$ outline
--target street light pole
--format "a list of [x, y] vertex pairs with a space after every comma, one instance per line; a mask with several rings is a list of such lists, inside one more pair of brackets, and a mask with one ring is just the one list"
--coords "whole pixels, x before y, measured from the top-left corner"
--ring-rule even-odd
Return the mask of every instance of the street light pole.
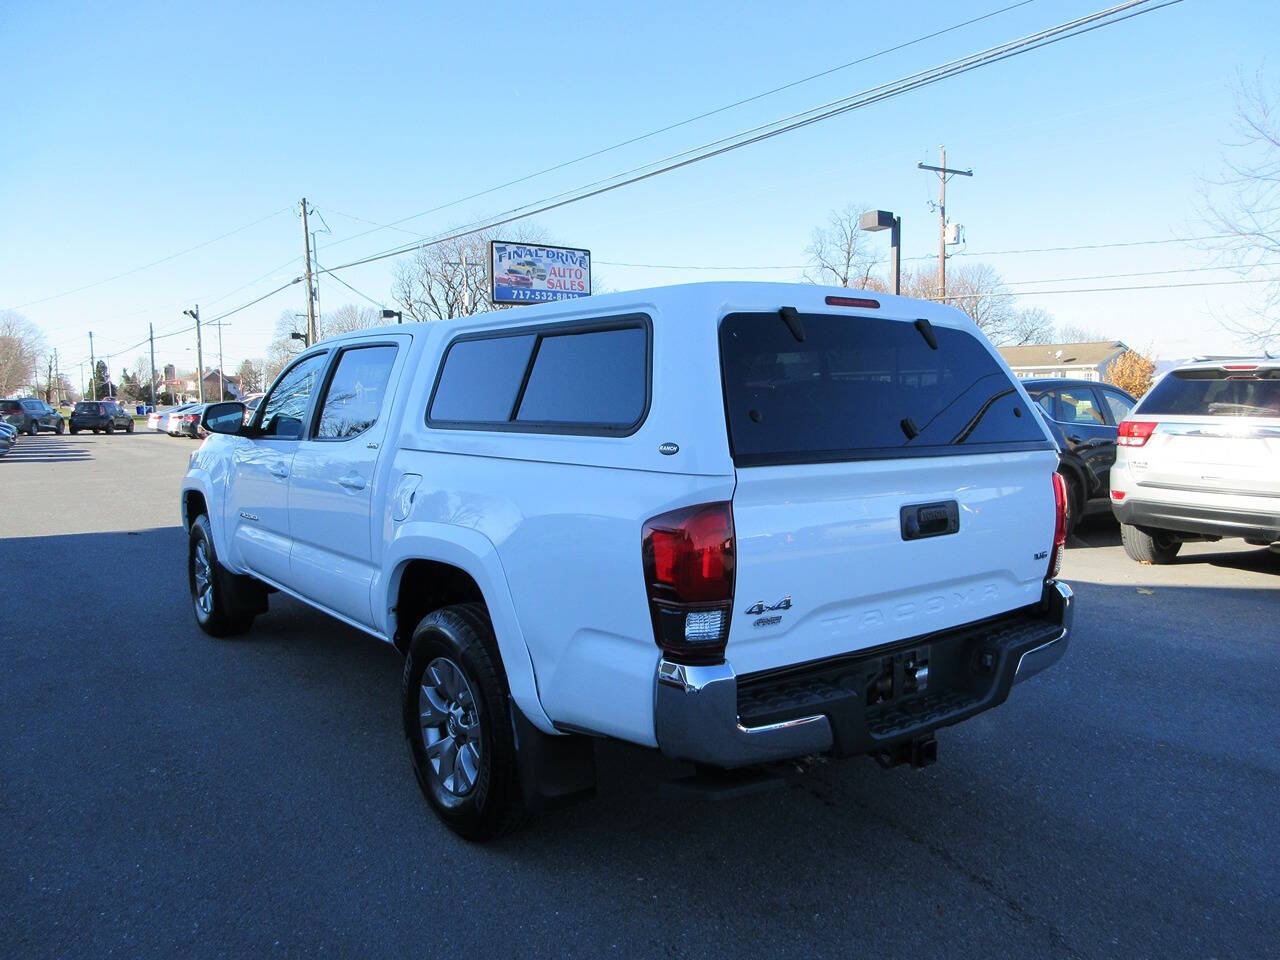
[[864, 231], [875, 232], [890, 228], [891, 258], [891, 270], [894, 295], [900, 294], [901, 234], [901, 218], [888, 211], [874, 210], [865, 212], [861, 215], [860, 226]]
[[205, 403], [203, 383], [204, 375], [202, 356], [202, 345], [199, 310], [197, 303], [192, 309], [183, 311], [185, 315], [192, 317], [195, 323], [195, 329], [197, 341], [197, 375], [198, 397], [201, 404]]
[[395, 316], [397, 324], [403, 324], [403, 316], [402, 311], [398, 311], [384, 308], [382, 310], [382, 317], [384, 320], [388, 320]]

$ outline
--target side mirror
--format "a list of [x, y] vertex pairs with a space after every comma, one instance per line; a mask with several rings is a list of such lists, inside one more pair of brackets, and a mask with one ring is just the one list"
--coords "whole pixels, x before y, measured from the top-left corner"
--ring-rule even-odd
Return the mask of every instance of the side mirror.
[[241, 433], [244, 425], [246, 408], [242, 403], [231, 401], [210, 404], [206, 407], [202, 416], [202, 425], [208, 432], [221, 434], [236, 435]]

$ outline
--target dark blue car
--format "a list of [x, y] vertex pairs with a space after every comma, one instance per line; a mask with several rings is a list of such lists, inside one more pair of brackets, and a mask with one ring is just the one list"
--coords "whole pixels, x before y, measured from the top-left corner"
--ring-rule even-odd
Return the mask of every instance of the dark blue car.
[[1067, 489], [1067, 524], [1068, 533], [1086, 512], [1109, 510], [1110, 469], [1115, 460], [1118, 423], [1126, 417], [1137, 401], [1128, 393], [1112, 385], [1082, 380], [1055, 378], [1022, 380], [1023, 385], [1036, 403], [1060, 450], [1059, 470]]

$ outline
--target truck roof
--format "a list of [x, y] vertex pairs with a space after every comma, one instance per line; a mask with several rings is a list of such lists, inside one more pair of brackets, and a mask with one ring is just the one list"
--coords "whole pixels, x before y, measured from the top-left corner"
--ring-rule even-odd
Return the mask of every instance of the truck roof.
[[[928, 317], [932, 322], [963, 329], [976, 330], [972, 320], [960, 310], [942, 304], [875, 291], [797, 283], [780, 283], [745, 281], [713, 281], [654, 287], [523, 306], [516, 311], [498, 310], [428, 323], [432, 330], [451, 336], [460, 333], [520, 326], [559, 319], [565, 320], [635, 312], [661, 313], [685, 307], [697, 309], [690, 316], [721, 316], [730, 312], [775, 310], [782, 306], [793, 306], [802, 312], [874, 311], [877, 315], [905, 318]], [[388, 325], [340, 334], [317, 342], [324, 343], [406, 332], [405, 325]], [[853, 307], [826, 304], [826, 297], [870, 299], [877, 302], [879, 307]]]

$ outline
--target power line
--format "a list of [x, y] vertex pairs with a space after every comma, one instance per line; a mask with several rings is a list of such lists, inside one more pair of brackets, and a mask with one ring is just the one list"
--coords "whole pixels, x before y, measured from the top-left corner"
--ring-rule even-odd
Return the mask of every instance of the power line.
[[429, 246], [454, 240], [578, 202], [730, 152], [991, 64], [1182, 2], [1178, 0], [1167, 0], [1154, 6], [1146, 6], [1152, 0], [1130, 0], [1109, 8], [1026, 36], [897, 80], [750, 129], [554, 196], [518, 208], [485, 221], [476, 221], [459, 230], [420, 243], [404, 245], [333, 267], [324, 272], [329, 273], [400, 255]]
[[[1232, 267], [1216, 265], [1189, 267], [1149, 271], [1138, 271], [1118, 273], [1103, 275], [1089, 275], [1046, 279], [1010, 280], [1004, 282], [1014, 285], [1071, 282], [1166, 275], [1238, 269]], [[1280, 265], [1280, 261], [1253, 264], [1252, 267], [1260, 268]]]
[[[1026, 248], [991, 251], [964, 251], [948, 254], [949, 258], [960, 256], [995, 256], [1055, 252], [1061, 252], [1194, 242], [1222, 238], [1228, 235], [1206, 235], [1197, 237], [1156, 239], [1037, 248]], [[596, 260], [597, 265], [633, 268], [714, 271], [763, 271], [809, 269], [813, 267], [813, 263], [770, 265], [709, 265], [644, 263]], [[934, 260], [936, 255], [903, 258], [904, 262]]]
[[18, 305], [11, 309], [21, 309], [43, 303], [86, 290], [126, 277], [177, 258], [205, 247], [267, 221], [292, 208], [287, 207], [203, 242], [150, 262], [90, 283]]
[[417, 236], [424, 236], [414, 231], [403, 229], [399, 225], [540, 177], [660, 135], [852, 67], [857, 66], [1030, 4], [1036, 0], [1020, 1], [847, 62], [667, 125], [502, 183], [385, 224], [341, 212], [330, 208], [332, 212], [356, 221], [371, 224], [374, 228], [336, 241], [331, 247], [387, 229], [395, 230]]
[[[329, 274], [330, 278], [336, 281], [345, 287], [376, 306], [382, 309], [385, 305], [385, 301], [378, 301], [359, 290], [339, 277], [335, 274]], [[319, 263], [318, 258], [315, 261], [318, 268], [321, 268], [320, 272], [325, 272]]]
[[[1014, 297], [1046, 295], [1127, 291], [1138, 290], [1177, 289], [1184, 288], [1222, 286], [1275, 282], [1269, 277], [1220, 281], [1201, 281], [1178, 284], [1163, 284], [1131, 285], [1090, 288], [1076, 288], [1056, 290], [1008, 291], [974, 294], [948, 294], [947, 301], [979, 298], [980, 297]], [[937, 296], [923, 299], [938, 301]]]

